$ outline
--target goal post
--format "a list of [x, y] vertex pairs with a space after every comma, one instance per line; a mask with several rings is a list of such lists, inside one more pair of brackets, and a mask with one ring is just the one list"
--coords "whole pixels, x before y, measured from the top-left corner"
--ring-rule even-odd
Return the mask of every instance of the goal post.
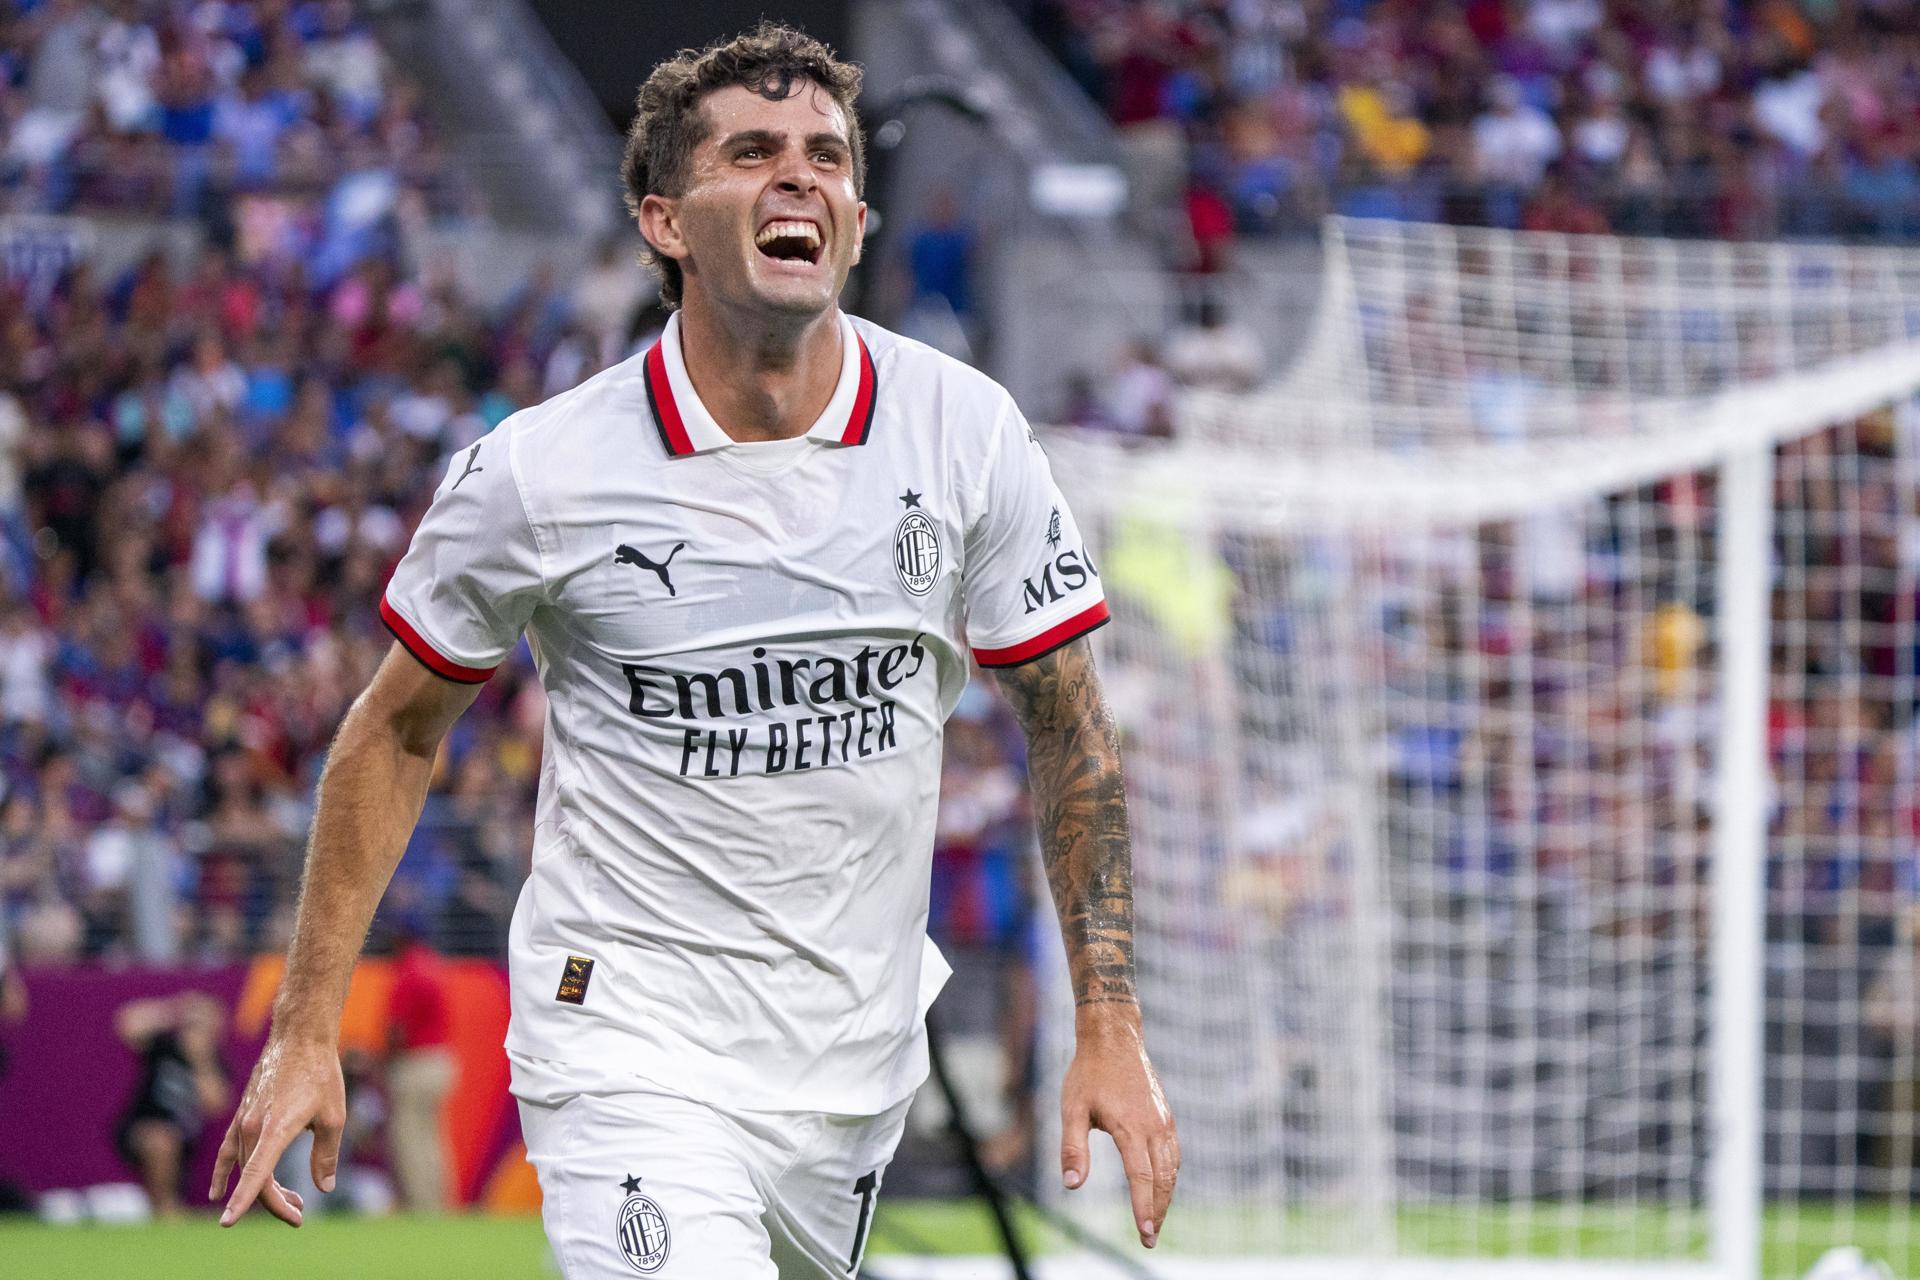
[[1708, 1051], [1711, 1087], [1708, 1204], [1711, 1260], [1717, 1275], [1728, 1279], [1761, 1275], [1762, 1157], [1766, 820], [1768, 765], [1765, 728], [1768, 693], [1773, 458], [1771, 442], [1738, 448], [1720, 467], [1717, 642], [1720, 656], [1717, 776], [1713, 787]]
[[[1117, 620], [1097, 641], [1125, 741], [1134, 818], [1141, 988], [1152, 1048], [1180, 1121], [1185, 1159], [1178, 1208], [1149, 1264], [1168, 1275], [1799, 1277], [1829, 1245], [1855, 1244], [1904, 1275], [1920, 1263], [1913, 1204], [1920, 963], [1908, 957], [1920, 894], [1920, 636], [1920, 254], [1875, 249], [1630, 240], [1333, 220], [1325, 233], [1326, 280], [1309, 343], [1274, 384], [1246, 395], [1189, 394], [1171, 446], [1136, 449], [1060, 430], [1046, 444], [1092, 543]], [[1038, 1115], [1052, 1118], [1072, 1022], [1057, 964], [1048, 980]], [[1124, 1231], [1124, 1193], [1110, 1159], [1084, 1193], [1047, 1192], [1092, 1228]]]

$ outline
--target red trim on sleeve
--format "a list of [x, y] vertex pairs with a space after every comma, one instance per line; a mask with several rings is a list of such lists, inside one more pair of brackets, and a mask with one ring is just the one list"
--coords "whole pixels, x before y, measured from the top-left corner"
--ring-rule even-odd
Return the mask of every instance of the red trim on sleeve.
[[644, 364], [644, 380], [650, 408], [669, 456], [686, 456], [695, 452], [675, 400], [665, 363], [663, 338], [648, 351]]
[[1018, 665], [1043, 656], [1102, 625], [1111, 618], [1106, 602], [1102, 600], [1078, 614], [1021, 643], [1001, 649], [973, 649], [973, 657], [982, 667], [1002, 667]]
[[871, 356], [863, 339], [855, 333], [859, 354], [858, 369], [859, 383], [855, 400], [840, 442], [846, 445], [864, 444], [870, 431], [875, 408], [877, 376]]
[[456, 682], [473, 684], [484, 683], [498, 667], [472, 668], [455, 663], [438, 652], [395, 610], [383, 594], [380, 601], [379, 612], [383, 622], [413, 657], [433, 672]]

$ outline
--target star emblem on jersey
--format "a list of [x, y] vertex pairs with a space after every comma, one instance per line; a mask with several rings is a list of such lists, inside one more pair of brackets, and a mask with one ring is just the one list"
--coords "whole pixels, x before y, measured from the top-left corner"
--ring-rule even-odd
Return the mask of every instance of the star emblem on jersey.
[[1050, 547], [1058, 547], [1061, 540], [1061, 513], [1057, 506], [1052, 509], [1046, 532], [1046, 540]]
[[670, 597], [677, 595], [669, 575], [668, 569], [673, 557], [687, 545], [682, 542], [676, 544], [663, 561], [655, 562], [644, 553], [624, 543], [617, 545], [614, 560], [620, 564], [629, 564], [652, 571], [666, 588]]
[[907, 511], [896, 528], [893, 545], [895, 567], [901, 583], [913, 596], [923, 596], [932, 590], [940, 572], [941, 550], [937, 528], [925, 511], [917, 508], [919, 495], [910, 490], [901, 500], [913, 508]]
[[629, 1175], [620, 1185], [626, 1196], [618, 1211], [616, 1233], [618, 1246], [627, 1264], [640, 1274], [654, 1274], [666, 1263], [670, 1248], [670, 1234], [665, 1213], [655, 1201], [639, 1192], [640, 1178]]
[[484, 471], [484, 467], [478, 467], [474, 465], [481, 447], [477, 442], [469, 451], [466, 463], [466, 468], [457, 480], [452, 488], [457, 490], [459, 486], [469, 475]]

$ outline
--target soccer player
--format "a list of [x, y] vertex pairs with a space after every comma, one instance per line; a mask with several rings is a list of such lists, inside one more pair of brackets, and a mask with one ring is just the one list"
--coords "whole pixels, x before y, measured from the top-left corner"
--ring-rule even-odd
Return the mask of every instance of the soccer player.
[[1062, 1096], [1064, 1183], [1085, 1181], [1090, 1125], [1112, 1135], [1126, 1168], [1140, 1240], [1153, 1246], [1174, 1190], [1179, 1154], [1173, 1121], [1144, 1048], [1134, 985], [1129, 832], [1116, 739], [1085, 636], [1108, 617], [1098, 575], [1036, 439], [1006, 392], [972, 369], [838, 310], [865, 223], [857, 70], [793, 29], [768, 26], [660, 65], [642, 88], [623, 166], [628, 198], [675, 312], [657, 346], [502, 424], [454, 458], [380, 605], [397, 643], [339, 730], [321, 784], [295, 934], [270, 1036], [219, 1154], [212, 1197], [240, 1173], [220, 1220], [229, 1225], [255, 1201], [297, 1226], [302, 1205], [270, 1176], [288, 1141], [311, 1126], [316, 1185], [332, 1187], [343, 1111], [336, 1030], [356, 952], [421, 807], [437, 743], [525, 633], [549, 699], [533, 862], [510, 929], [512, 1087], [544, 1195], [544, 1223], [567, 1280], [639, 1274], [756, 1280], [854, 1275], [910, 1097], [927, 1072], [924, 1013], [948, 971], [925, 936], [942, 726], [968, 680], [969, 657], [996, 671], [1026, 731], [1047, 878], [1059, 912], [1077, 1004], [1077, 1044]]

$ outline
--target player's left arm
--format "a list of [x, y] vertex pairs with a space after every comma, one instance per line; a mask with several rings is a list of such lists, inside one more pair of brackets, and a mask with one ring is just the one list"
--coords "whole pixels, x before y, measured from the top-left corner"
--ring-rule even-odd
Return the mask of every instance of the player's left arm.
[[1134, 938], [1130, 832], [1116, 728], [1102, 693], [1088, 641], [1083, 637], [1030, 662], [994, 671], [1027, 737], [1030, 775], [1044, 866], [1062, 929], [1076, 1004], [1076, 1050], [1062, 1087], [1062, 1172], [1070, 1190], [1086, 1181], [1090, 1128], [1108, 1131], [1122, 1156], [1141, 1242], [1153, 1247], [1173, 1195], [1180, 1159], [1174, 1120], [1146, 1051], [1134, 981]]

